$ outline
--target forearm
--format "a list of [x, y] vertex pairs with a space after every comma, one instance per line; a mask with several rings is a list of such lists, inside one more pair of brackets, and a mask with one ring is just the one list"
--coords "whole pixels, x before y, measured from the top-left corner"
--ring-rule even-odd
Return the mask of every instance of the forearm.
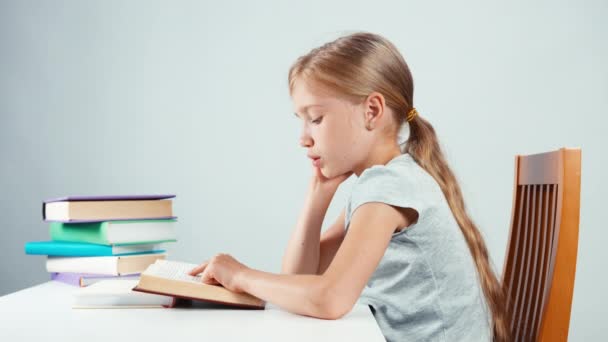
[[274, 274], [252, 269], [246, 269], [241, 275], [240, 282], [240, 286], [244, 291], [265, 301], [280, 307], [285, 310], [302, 315], [326, 319], [335, 319], [331, 305], [326, 298], [329, 298], [327, 286], [322, 275], [298, 274]]
[[281, 274], [317, 274], [319, 265], [320, 245], [320, 236], [323, 221], [332, 197], [316, 194], [313, 189], [309, 189], [306, 199], [295, 228], [290, 238], [283, 258]]

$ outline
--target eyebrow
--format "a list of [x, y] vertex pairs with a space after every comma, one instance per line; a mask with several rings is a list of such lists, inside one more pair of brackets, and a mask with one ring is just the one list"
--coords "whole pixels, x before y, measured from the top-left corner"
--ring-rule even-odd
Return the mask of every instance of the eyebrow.
[[[309, 108], [314, 107], [322, 107], [322, 105], [320, 104], [313, 104], [305, 106], [300, 109], [300, 112], [302, 112], [306, 113]], [[294, 112], [294, 115], [298, 118], [300, 117], [297, 112]]]

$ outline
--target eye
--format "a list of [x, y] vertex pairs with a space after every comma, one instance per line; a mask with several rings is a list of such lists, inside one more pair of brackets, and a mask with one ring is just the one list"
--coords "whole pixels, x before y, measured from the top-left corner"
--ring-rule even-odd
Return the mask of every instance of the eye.
[[322, 120], [323, 116], [320, 117], [316, 119], [311, 121], [311, 122], [315, 124], [319, 124]]

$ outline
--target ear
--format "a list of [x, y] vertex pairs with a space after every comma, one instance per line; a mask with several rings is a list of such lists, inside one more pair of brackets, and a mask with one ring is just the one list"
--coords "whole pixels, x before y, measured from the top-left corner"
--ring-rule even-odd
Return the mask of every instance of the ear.
[[364, 109], [364, 119], [366, 128], [370, 130], [373, 129], [379, 125], [381, 119], [385, 112], [385, 100], [382, 94], [376, 92], [372, 92], [363, 103]]

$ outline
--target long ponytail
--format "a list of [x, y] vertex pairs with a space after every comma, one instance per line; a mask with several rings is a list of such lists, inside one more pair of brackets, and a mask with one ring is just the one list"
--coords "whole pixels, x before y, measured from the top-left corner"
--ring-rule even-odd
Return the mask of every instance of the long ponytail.
[[449, 167], [439, 145], [434, 128], [429, 122], [417, 115], [410, 122], [410, 136], [406, 145], [405, 151], [437, 181], [463, 234], [475, 262], [482, 288], [493, 317], [495, 340], [499, 342], [508, 341], [507, 314], [505, 308], [505, 295], [499, 280], [490, 265], [488, 252], [484, 241], [477, 227], [467, 213], [461, 191], [455, 176]]

